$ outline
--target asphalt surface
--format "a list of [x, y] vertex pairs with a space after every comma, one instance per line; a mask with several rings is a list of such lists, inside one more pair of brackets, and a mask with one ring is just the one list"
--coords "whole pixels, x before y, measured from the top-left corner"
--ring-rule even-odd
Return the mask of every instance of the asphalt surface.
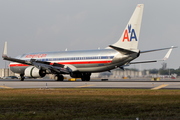
[[114, 80], [102, 81], [100, 79], [96, 79], [86, 82], [80, 80], [74, 81], [69, 81], [67, 80], [63, 81], [59, 81], [40, 79], [29, 79], [24, 81], [20, 81], [16, 79], [8, 80], [10, 79], [0, 79], [0, 89], [4, 89], [23, 88], [40, 88], [44, 89], [57, 88], [117, 88], [136, 89], [176, 89], [180, 89], [180, 81], [178, 80], [164, 80], [158, 81], [142, 80], [144, 79], [138, 80], [140, 79], [134, 80], [122, 80], [118, 79]]

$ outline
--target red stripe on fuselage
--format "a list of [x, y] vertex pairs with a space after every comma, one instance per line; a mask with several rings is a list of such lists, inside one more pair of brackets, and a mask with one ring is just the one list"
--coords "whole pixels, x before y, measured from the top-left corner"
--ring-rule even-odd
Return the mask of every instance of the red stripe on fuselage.
[[[110, 61], [86, 61], [80, 62], [82, 61], [78, 62], [57, 62], [58, 64], [101, 64], [106, 63], [110, 63], [113, 61], [108, 60]], [[8, 66], [13, 67], [17, 67], [24, 66], [28, 66], [30, 65], [22, 64], [11, 64]], [[50, 65], [53, 65], [53, 63], [50, 63]], [[56, 62], [55, 62], [55, 63], [56, 63]]]
[[13, 67], [17, 67], [24, 66], [28, 66], [30, 65], [22, 64], [11, 64], [8, 66]]
[[58, 64], [99, 64], [106, 63], [110, 63], [112, 61], [84, 61], [82, 62], [58, 62]]

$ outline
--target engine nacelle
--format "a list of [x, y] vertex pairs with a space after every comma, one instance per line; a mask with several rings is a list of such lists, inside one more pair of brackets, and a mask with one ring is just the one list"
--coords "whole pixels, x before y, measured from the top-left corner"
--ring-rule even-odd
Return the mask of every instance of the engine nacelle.
[[35, 78], [44, 77], [46, 75], [46, 71], [42, 70], [39, 69], [33, 66], [29, 66], [31, 67], [27, 67], [24, 72], [24, 74], [26, 77], [30, 77]]

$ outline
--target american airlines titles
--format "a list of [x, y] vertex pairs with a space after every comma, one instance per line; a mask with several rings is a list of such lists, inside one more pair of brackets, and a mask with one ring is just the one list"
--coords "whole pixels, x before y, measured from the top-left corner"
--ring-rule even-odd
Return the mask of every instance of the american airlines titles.
[[42, 58], [47, 56], [47, 54], [30, 54], [29, 56], [29, 54], [24, 58]]

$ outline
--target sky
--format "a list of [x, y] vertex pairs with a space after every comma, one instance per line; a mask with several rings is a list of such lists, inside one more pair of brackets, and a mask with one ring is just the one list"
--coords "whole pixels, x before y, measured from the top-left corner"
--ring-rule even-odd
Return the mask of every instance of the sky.
[[[180, 46], [179, 32], [180, 24], [180, 13], [179, 15], [180, 7], [180, 0], [115, 0], [0, 0], [0, 47], [3, 53], [4, 42], [8, 41], [8, 56], [15, 57], [22, 54], [32, 52], [52, 51], [77, 50], [96, 49], [100, 48], [103, 49], [119, 40], [133, 12], [138, 4], [144, 4], [144, 8], [141, 29], [138, 49], [142, 50], [148, 50], [168, 47], [173, 46]], [[179, 58], [180, 60], [179, 49], [178, 47], [172, 51], [170, 58], [166, 62], [168, 68], [178, 69], [180, 65]], [[161, 59], [165, 56], [167, 50], [143, 54], [133, 62], [137, 61]], [[141, 64], [135, 65], [131, 65], [130, 68], [146, 69], [161, 68], [162, 61], [156, 63]], [[6, 62], [0, 59], [0, 68], [7, 66], [9, 62]]]

